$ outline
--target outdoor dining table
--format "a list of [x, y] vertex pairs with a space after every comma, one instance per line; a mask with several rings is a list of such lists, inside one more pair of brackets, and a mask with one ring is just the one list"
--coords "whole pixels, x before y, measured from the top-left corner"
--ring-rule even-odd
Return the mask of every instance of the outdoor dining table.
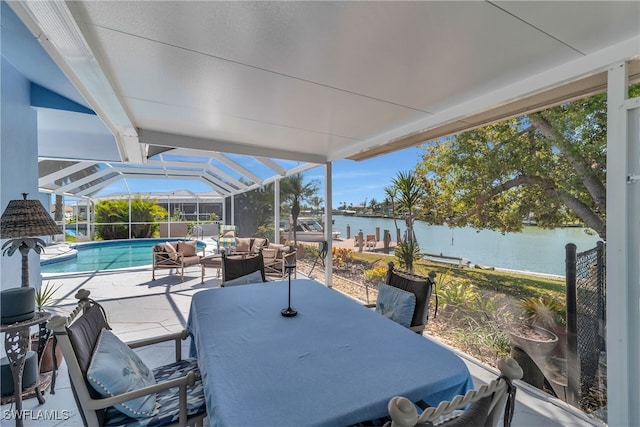
[[451, 351], [401, 326], [340, 293], [312, 280], [297, 279], [291, 281], [291, 306], [299, 313], [294, 317], [282, 317], [281, 310], [288, 307], [288, 281], [280, 281], [204, 290], [193, 295], [188, 322], [188, 329], [192, 337], [191, 356], [197, 356], [202, 377], [210, 425], [215, 426], [349, 425], [386, 416], [388, 402], [393, 396], [400, 395], [416, 402], [422, 400], [434, 406], [474, 387], [466, 364]]

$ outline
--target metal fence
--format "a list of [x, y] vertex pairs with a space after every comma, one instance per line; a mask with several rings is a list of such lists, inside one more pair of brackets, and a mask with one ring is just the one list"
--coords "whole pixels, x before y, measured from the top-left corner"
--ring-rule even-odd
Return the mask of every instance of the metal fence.
[[[574, 369], [568, 369], [569, 395], [573, 387], [575, 393], [574, 404], [578, 403], [580, 407], [590, 412], [606, 406], [606, 369], [604, 365], [606, 358], [606, 337], [605, 333], [606, 319], [606, 289], [605, 246], [603, 242], [598, 242], [596, 247], [585, 252], [577, 253], [574, 244], [567, 245], [567, 323], [569, 342], [568, 366], [572, 367], [572, 359], [577, 362]], [[574, 341], [571, 344], [572, 329], [576, 330]]]

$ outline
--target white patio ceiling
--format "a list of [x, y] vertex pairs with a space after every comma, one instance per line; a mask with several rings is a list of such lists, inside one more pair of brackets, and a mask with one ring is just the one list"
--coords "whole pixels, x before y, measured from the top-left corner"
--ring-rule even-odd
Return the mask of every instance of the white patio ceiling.
[[[604, 73], [611, 64], [640, 57], [640, 2], [529, 2], [253, 2], [122, 1], [26, 2], [9, 3], [114, 136], [120, 161], [99, 166], [100, 177], [131, 176], [142, 173], [175, 177], [192, 176], [205, 181], [223, 195], [246, 191], [236, 175], [224, 178], [214, 163], [238, 154], [289, 163], [260, 162], [274, 173], [270, 177], [253, 175], [245, 165], [235, 171], [254, 187], [300, 169], [345, 158], [362, 159], [606, 89]], [[73, 158], [78, 161], [100, 161], [90, 148], [85, 154], [76, 147]], [[91, 179], [80, 192], [67, 185], [64, 191], [91, 194]], [[636, 62], [632, 68], [632, 81], [640, 75]], [[168, 161], [171, 155], [186, 156]]]

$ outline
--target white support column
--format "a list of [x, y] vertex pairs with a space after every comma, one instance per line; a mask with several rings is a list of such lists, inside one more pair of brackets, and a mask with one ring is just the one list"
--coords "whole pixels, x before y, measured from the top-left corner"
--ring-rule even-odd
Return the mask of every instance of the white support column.
[[[131, 199], [131, 195], [129, 192], [128, 199], [128, 238], [131, 239], [132, 237], [132, 214]], [[87, 216], [89, 216], [89, 208], [87, 204]]]
[[611, 67], [608, 72], [607, 173], [607, 310], [608, 424], [614, 426], [640, 425], [640, 319], [640, 223], [640, 104], [638, 99], [627, 100], [628, 83], [626, 63], [621, 63]]
[[231, 204], [230, 202], [231, 213], [230, 211], [231, 219], [229, 223], [229, 224], [234, 225], [235, 225], [235, 195], [231, 195], [230, 198]]
[[332, 162], [325, 163], [325, 190], [324, 194], [325, 208], [325, 223], [324, 227], [325, 235], [325, 239], [328, 243], [328, 248], [325, 263], [325, 282], [327, 287], [332, 288]]
[[280, 179], [273, 182], [274, 188], [274, 205], [273, 209], [274, 213], [274, 238], [273, 242], [279, 245], [280, 241], [280, 226], [279, 228], [280, 220]]
[[226, 197], [223, 197], [222, 206], [222, 224], [228, 224], [227, 220], [226, 207]]

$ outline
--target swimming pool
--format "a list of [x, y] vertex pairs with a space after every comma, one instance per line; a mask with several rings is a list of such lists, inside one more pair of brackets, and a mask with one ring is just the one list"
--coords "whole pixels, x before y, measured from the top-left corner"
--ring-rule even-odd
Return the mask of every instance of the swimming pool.
[[[41, 273], [45, 274], [54, 273], [64, 273], [107, 270], [150, 265], [152, 261], [152, 247], [157, 243], [169, 241], [177, 241], [177, 239], [137, 239], [133, 240], [116, 240], [78, 244], [71, 246], [78, 251], [76, 256], [47, 259], [41, 261]], [[203, 241], [198, 241], [198, 252], [206, 245]]]

